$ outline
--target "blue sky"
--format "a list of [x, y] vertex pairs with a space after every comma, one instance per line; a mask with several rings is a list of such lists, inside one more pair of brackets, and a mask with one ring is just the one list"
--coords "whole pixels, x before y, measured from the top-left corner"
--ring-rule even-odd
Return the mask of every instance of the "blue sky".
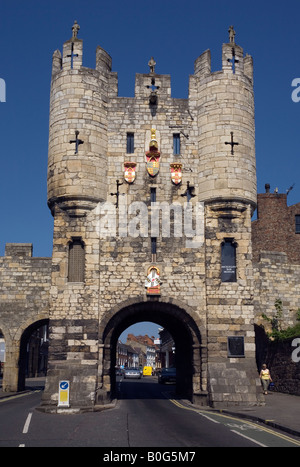
[[296, 184], [288, 197], [288, 205], [300, 202], [299, 158], [300, 132], [300, 104], [292, 101], [292, 81], [300, 76], [300, 1], [296, 0], [281, 2], [266, 1], [184, 0], [158, 0], [154, 2], [139, 0], [50, 0], [0, 0], [0, 78], [6, 82], [6, 102], [0, 102], [0, 196], [1, 202], [0, 255], [4, 255], [4, 247], [6, 242], [31, 242], [34, 246], [34, 256], [51, 256], [53, 219], [47, 206], [47, 191], [46, 187], [49, 101], [52, 53], [71, 37], [71, 28], [76, 18], [81, 28], [78, 36], [84, 41], [84, 66], [95, 67], [95, 46], [100, 45], [112, 56], [113, 70], [119, 75], [119, 95], [133, 97], [135, 73], [148, 73], [148, 61], [153, 55], [157, 63], [156, 73], [171, 74], [172, 97], [187, 98], [189, 74], [193, 74], [194, 61], [206, 48], [211, 50], [213, 71], [221, 69], [221, 44], [228, 41], [228, 28], [232, 23], [236, 31], [236, 43], [244, 48], [244, 52], [253, 56], [256, 117], [256, 147], [258, 191], [263, 193], [265, 182], [270, 183], [272, 192], [276, 186], [283, 193], [294, 183]]

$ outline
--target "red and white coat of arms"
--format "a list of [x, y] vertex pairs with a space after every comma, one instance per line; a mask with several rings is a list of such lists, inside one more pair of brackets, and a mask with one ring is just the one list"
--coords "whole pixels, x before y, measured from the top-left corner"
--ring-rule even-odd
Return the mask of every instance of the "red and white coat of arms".
[[171, 174], [171, 178], [172, 182], [176, 185], [180, 184], [182, 180], [182, 164], [180, 163], [172, 163], [170, 164]]
[[137, 164], [133, 162], [125, 162], [124, 165], [124, 178], [126, 182], [130, 184], [134, 182], [136, 175], [136, 166]]

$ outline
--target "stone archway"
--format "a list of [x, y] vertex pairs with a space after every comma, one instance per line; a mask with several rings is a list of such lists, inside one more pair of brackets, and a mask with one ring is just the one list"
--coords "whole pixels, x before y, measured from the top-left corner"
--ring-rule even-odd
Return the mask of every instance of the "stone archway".
[[22, 347], [24, 350], [24, 343], [30, 334], [41, 325], [49, 322], [49, 316], [48, 312], [44, 310], [38, 313], [35, 313], [34, 317], [29, 312], [26, 320], [22, 321], [14, 320], [15, 327], [9, 320], [6, 323], [5, 320], [0, 322], [0, 327], [5, 340], [5, 363], [3, 375], [2, 388], [4, 392], [18, 392], [24, 385], [22, 382], [20, 385], [20, 369], [22, 366]]
[[26, 350], [27, 344], [30, 338], [34, 331], [45, 325], [49, 325], [49, 319], [43, 319], [33, 323], [25, 329], [20, 340], [20, 347], [18, 371], [18, 391], [21, 391], [25, 389], [26, 365]]
[[115, 396], [115, 365], [117, 340], [122, 332], [128, 327], [138, 322], [145, 321], [152, 321], [167, 329], [174, 339], [176, 348], [176, 362], [177, 374], [176, 393], [194, 402], [207, 403], [206, 381], [206, 365], [207, 359], [205, 342], [203, 340], [199, 319], [193, 311], [187, 312], [183, 306], [170, 302], [161, 302], [153, 298], [150, 302], [140, 301], [123, 305], [116, 310], [112, 310], [100, 324], [100, 332], [102, 336], [102, 344], [99, 338], [100, 349], [99, 368], [99, 377], [96, 403], [102, 403]]

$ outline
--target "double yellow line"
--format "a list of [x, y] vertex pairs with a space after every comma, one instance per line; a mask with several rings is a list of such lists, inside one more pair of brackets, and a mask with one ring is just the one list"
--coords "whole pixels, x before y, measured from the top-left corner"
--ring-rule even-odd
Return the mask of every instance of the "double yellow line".
[[192, 411], [197, 413], [202, 414], [208, 417], [214, 415], [218, 417], [222, 417], [222, 418], [236, 421], [240, 423], [242, 422], [248, 425], [257, 429], [258, 428], [263, 431], [272, 435], [280, 438], [296, 445], [300, 447], [300, 442], [283, 434], [274, 431], [270, 429], [254, 423], [243, 419], [243, 420], [232, 416], [223, 414], [218, 412], [211, 412], [207, 410], [203, 410], [186, 406], [182, 404], [178, 401], [173, 399], [169, 399], [171, 403], [182, 409]]
[[22, 393], [23, 394], [18, 394], [10, 396], [4, 397], [0, 399], [0, 403], [10, 401], [8, 400], [13, 400], [17, 398], [19, 398], [30, 395], [41, 391], [39, 390], [33, 390], [35, 391], [30, 391]]

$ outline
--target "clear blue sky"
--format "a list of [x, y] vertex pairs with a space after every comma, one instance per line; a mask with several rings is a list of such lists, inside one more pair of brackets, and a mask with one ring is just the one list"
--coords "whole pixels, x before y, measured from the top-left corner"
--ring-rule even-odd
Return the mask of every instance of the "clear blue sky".
[[300, 76], [300, 0], [278, 2], [257, 0], [232, 2], [221, 0], [158, 0], [154, 2], [141, 0], [26, 0], [0, 0], [0, 77], [6, 81], [6, 103], [0, 102], [0, 194], [1, 204], [0, 255], [4, 255], [4, 247], [6, 242], [33, 242], [35, 256], [51, 256], [53, 220], [47, 206], [47, 192], [46, 188], [49, 100], [52, 53], [71, 37], [71, 27], [76, 18], [81, 28], [78, 36], [84, 41], [84, 66], [95, 67], [95, 46], [100, 45], [112, 56], [113, 66], [119, 77], [119, 95], [133, 97], [135, 73], [148, 73], [148, 61], [153, 54], [157, 63], [156, 72], [171, 74], [172, 97], [187, 98], [189, 75], [193, 73], [194, 61], [206, 48], [212, 51], [212, 71], [221, 69], [221, 44], [228, 41], [228, 28], [232, 23], [236, 31], [236, 43], [243, 47], [245, 52], [253, 56], [254, 66], [256, 116], [256, 147], [258, 191], [263, 193], [265, 182], [271, 183], [271, 191], [276, 187], [282, 192], [296, 183], [288, 198], [289, 205], [300, 202], [299, 158], [300, 132], [300, 104], [292, 101], [292, 80]]

